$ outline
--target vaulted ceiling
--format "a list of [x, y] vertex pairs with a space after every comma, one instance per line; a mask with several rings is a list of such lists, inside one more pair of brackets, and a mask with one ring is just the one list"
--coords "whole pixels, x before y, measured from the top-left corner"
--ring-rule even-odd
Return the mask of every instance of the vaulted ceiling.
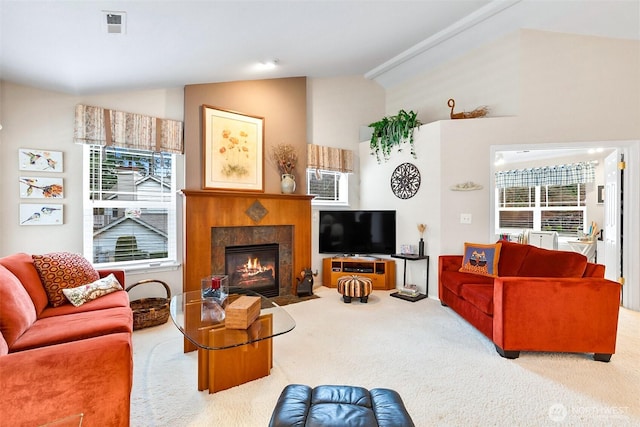
[[[170, 1], [79, 1], [59, 0], [40, 1], [0, 0], [0, 78], [11, 82], [74, 94], [83, 94], [157, 88], [181, 87], [188, 84], [298, 76], [321, 78], [349, 75], [363, 75], [388, 86], [483, 43], [519, 28], [529, 28], [623, 38], [640, 38], [639, 0], [577, 1], [498, 0], [346, 1], [291, 0], [287, 1]], [[107, 24], [107, 14], [121, 16], [120, 27]], [[277, 66], [270, 70], [258, 69], [258, 63], [277, 60]]]

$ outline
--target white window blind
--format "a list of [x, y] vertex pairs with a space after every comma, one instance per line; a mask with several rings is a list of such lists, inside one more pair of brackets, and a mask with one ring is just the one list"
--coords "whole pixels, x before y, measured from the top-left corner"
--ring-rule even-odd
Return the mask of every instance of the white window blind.
[[175, 155], [116, 147], [106, 147], [94, 145], [84, 145], [84, 255], [98, 265], [118, 264], [140, 264], [153, 265], [176, 261], [176, 202]]
[[312, 205], [348, 205], [348, 174], [332, 171], [313, 169], [307, 169], [307, 187], [309, 195], [314, 195], [315, 197], [312, 201]]
[[496, 228], [497, 232], [519, 232], [525, 229], [537, 231], [557, 231], [559, 235], [570, 236], [575, 236], [579, 230], [584, 230], [586, 223], [586, 184], [572, 184], [570, 185], [555, 185], [528, 187], [518, 187], [496, 188], [497, 196], [496, 217], [497, 221]]

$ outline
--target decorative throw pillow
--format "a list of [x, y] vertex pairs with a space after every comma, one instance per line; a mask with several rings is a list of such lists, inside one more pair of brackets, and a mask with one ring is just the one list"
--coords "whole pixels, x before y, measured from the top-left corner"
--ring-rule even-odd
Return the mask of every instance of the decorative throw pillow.
[[62, 291], [63, 289], [74, 288], [96, 281], [100, 278], [98, 273], [89, 262], [88, 260], [81, 255], [65, 252], [60, 252], [41, 255], [32, 255], [33, 260], [47, 294], [51, 306], [56, 307], [68, 302]]
[[465, 242], [464, 247], [464, 253], [462, 266], [458, 271], [463, 272], [472, 273], [485, 276], [494, 277], [498, 277], [498, 265], [501, 247], [501, 243], [500, 242], [493, 244], [478, 244]]
[[123, 290], [122, 286], [116, 278], [113, 273], [112, 273], [105, 277], [97, 280], [89, 284], [83, 285], [79, 287], [62, 290], [67, 299], [76, 307], [78, 307], [85, 303], [119, 290]]

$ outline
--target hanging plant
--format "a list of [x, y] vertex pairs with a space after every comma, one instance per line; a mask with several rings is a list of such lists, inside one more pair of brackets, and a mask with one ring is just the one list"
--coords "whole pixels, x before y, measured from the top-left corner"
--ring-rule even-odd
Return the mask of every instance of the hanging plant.
[[414, 143], [414, 129], [422, 124], [417, 118], [417, 112], [400, 110], [398, 114], [394, 116], [387, 116], [377, 122], [372, 123], [368, 126], [373, 128], [373, 132], [370, 143], [371, 154], [376, 156], [379, 164], [383, 157], [386, 162], [388, 160], [392, 149], [395, 145], [398, 151], [402, 151], [401, 144], [409, 142], [412, 157], [416, 158]]

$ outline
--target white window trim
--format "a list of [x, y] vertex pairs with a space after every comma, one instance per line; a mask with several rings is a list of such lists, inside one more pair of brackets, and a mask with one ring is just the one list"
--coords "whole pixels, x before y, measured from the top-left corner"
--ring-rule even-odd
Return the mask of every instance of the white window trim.
[[[320, 170], [321, 173], [336, 174], [339, 176], [338, 185], [338, 191], [341, 196], [339, 200], [321, 200], [311, 199], [312, 206], [349, 206], [349, 178], [347, 173], [339, 172], [332, 171]], [[310, 174], [315, 173], [316, 169], [312, 169], [308, 168], [305, 176], [307, 180], [307, 189], [311, 188], [310, 187], [309, 178]]]
[[499, 226], [501, 211], [533, 211], [533, 228], [526, 230], [537, 231], [541, 231], [542, 211], [582, 211], [583, 215], [583, 220], [582, 229], [586, 229], [588, 223], [587, 216], [587, 206], [541, 206], [541, 186], [535, 186], [534, 202], [533, 206], [523, 207], [500, 207], [500, 192], [504, 189], [494, 188], [495, 192], [494, 197], [495, 220], [494, 227], [496, 234], [520, 232], [524, 229], [520, 228], [507, 228]]
[[[94, 222], [93, 209], [100, 207], [139, 207], [139, 202], [130, 202], [122, 201], [118, 202], [108, 201], [96, 201], [90, 200], [90, 171], [88, 166], [90, 161], [91, 145], [83, 145], [83, 246], [83, 254], [86, 259], [90, 260], [95, 267], [103, 269], [115, 268], [140, 273], [149, 270], [176, 270], [180, 265], [177, 256], [177, 191], [170, 191], [170, 202], [145, 202], [149, 208], [159, 207], [164, 209], [169, 205], [173, 207], [168, 209], [167, 246], [168, 258], [100, 263], [93, 263], [94, 256], [93, 245], [93, 228]], [[177, 184], [176, 176], [177, 172], [176, 164], [177, 156], [173, 155], [174, 160], [171, 166], [171, 188], [176, 190]]]

